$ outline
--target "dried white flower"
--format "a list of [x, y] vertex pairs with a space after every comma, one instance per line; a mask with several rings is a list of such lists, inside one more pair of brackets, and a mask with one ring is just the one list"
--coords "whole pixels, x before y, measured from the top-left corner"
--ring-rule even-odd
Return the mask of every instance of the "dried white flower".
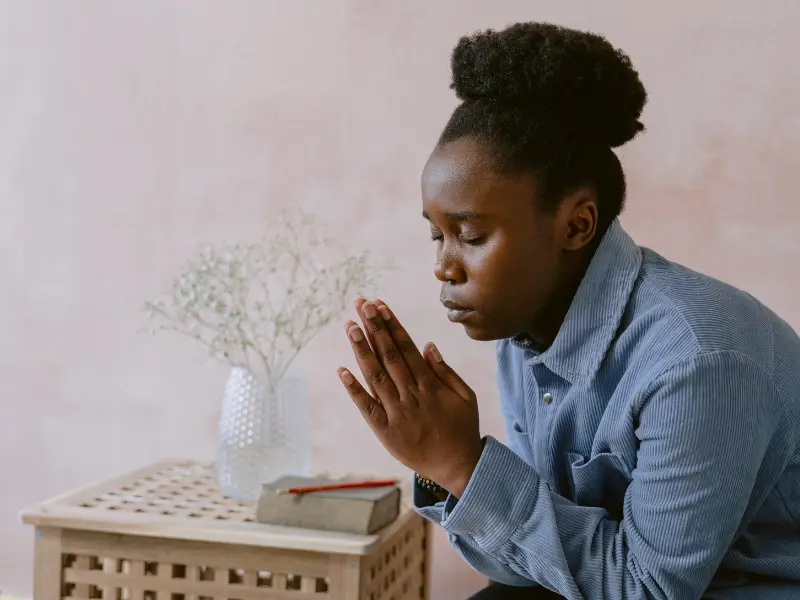
[[270, 384], [282, 377], [297, 355], [319, 331], [342, 312], [353, 295], [366, 292], [376, 281], [379, 268], [370, 262], [366, 253], [351, 255], [338, 262], [330, 263], [330, 239], [316, 231], [314, 216], [303, 213], [288, 215], [284, 213], [260, 243], [225, 244], [220, 247], [205, 245], [197, 258], [190, 261], [173, 283], [171, 295], [161, 300], [145, 303], [149, 318], [156, 322], [151, 332], [168, 329], [193, 338], [206, 347], [209, 355], [233, 365], [264, 372]]

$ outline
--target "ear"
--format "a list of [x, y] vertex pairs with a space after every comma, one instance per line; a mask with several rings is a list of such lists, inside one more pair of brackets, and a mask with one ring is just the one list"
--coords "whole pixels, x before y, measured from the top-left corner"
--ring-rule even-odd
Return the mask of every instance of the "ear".
[[557, 218], [563, 250], [574, 251], [582, 249], [591, 243], [596, 235], [598, 220], [597, 195], [593, 187], [584, 186], [575, 190], [565, 197], [559, 208]]

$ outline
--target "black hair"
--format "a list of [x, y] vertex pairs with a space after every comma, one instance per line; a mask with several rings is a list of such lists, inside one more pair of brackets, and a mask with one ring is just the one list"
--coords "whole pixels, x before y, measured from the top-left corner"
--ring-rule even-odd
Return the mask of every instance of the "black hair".
[[583, 185], [593, 185], [597, 193], [599, 218], [598, 233], [602, 233], [623, 208], [626, 187], [623, 170], [613, 150], [635, 137], [644, 127], [639, 119], [647, 98], [645, 89], [628, 56], [600, 36], [546, 23], [519, 23], [500, 31], [488, 30], [462, 37], [452, 53], [452, 88], [462, 102], [454, 111], [439, 140], [440, 145], [468, 136], [475, 136], [491, 148], [496, 168], [507, 174], [532, 173], [545, 208], [555, 208], [568, 193]]

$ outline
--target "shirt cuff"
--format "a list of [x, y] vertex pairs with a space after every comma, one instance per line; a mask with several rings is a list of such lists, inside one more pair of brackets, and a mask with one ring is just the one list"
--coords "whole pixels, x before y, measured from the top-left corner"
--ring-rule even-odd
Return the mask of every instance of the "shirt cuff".
[[539, 478], [533, 468], [510, 449], [488, 435], [482, 454], [463, 494], [456, 504], [448, 501], [443, 507], [441, 526], [449, 533], [458, 536], [471, 536], [486, 552], [492, 552], [508, 541], [532, 510], [532, 505], [535, 501]]

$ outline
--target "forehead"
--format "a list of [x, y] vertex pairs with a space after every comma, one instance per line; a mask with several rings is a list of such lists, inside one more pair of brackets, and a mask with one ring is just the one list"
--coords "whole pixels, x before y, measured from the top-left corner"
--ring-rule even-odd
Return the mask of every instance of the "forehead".
[[431, 217], [437, 213], [460, 212], [471, 212], [492, 215], [499, 215], [522, 208], [522, 204], [533, 207], [533, 192], [531, 179], [524, 177], [509, 177], [499, 173], [493, 166], [491, 157], [483, 145], [471, 138], [463, 138], [435, 148], [424, 169], [421, 180], [423, 211]]

